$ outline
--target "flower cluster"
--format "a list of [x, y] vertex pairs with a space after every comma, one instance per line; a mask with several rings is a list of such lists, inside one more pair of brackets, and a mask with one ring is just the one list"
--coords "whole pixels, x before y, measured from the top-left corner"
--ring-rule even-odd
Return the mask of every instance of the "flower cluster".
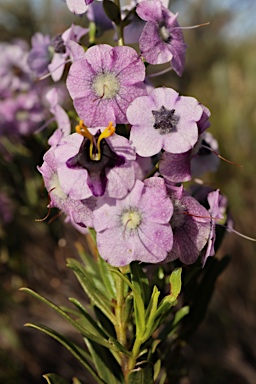
[[[184, 69], [186, 46], [182, 32], [177, 20], [179, 14], [173, 14], [168, 8], [168, 1], [132, 1], [121, 10], [111, 1], [66, 0], [67, 6], [74, 14], [85, 14], [88, 19], [89, 29], [74, 24], [61, 35], [53, 37], [37, 33], [33, 36], [31, 49], [22, 49], [21, 45], [2, 45], [1, 74], [4, 79], [0, 86], [1, 133], [14, 132], [25, 135], [55, 120], [57, 128], [49, 140], [50, 149], [45, 153], [42, 164], [39, 168], [50, 197], [49, 207], [57, 207], [66, 214], [68, 220], [83, 233], [89, 228], [95, 229], [99, 254], [113, 266], [123, 266], [135, 260], [147, 263], [163, 263], [179, 259], [186, 264], [194, 263], [201, 255], [203, 263], [214, 254], [215, 222], [221, 220], [219, 192], [211, 192], [205, 205], [182, 184], [209, 171], [216, 171], [218, 164], [218, 143], [208, 131], [210, 110], [194, 98], [180, 95], [175, 89], [164, 87], [154, 87], [149, 81], [147, 67], [164, 63], [181, 77]], [[119, 45], [97, 44], [97, 36], [110, 28], [115, 29], [113, 39]], [[64, 83], [74, 110], [65, 111], [59, 86]], [[126, 42], [138, 42], [138, 50], [130, 46]]]

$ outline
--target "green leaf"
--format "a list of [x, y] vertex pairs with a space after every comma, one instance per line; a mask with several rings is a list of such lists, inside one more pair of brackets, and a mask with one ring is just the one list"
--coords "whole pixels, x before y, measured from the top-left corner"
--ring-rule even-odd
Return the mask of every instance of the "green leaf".
[[145, 315], [147, 324], [151, 319], [152, 319], [157, 309], [159, 294], [160, 296], [160, 292], [156, 286], [155, 287], [154, 285], [153, 290], [148, 306], [146, 310], [146, 315]]
[[141, 296], [144, 303], [144, 305], [146, 308], [148, 304], [150, 299], [150, 290], [149, 283], [148, 279], [146, 275], [143, 271], [142, 266], [137, 262], [133, 262], [130, 264], [131, 276], [131, 281], [133, 285], [138, 292]]
[[45, 378], [48, 384], [69, 384], [69, 382], [65, 379], [64, 379], [57, 375], [52, 373], [47, 374], [43, 375], [43, 378]]
[[81, 363], [94, 378], [99, 384], [108, 384], [100, 378], [88, 362], [88, 360], [91, 361], [91, 356], [79, 346], [67, 339], [63, 336], [55, 331], [41, 324], [28, 323], [24, 325], [41, 331], [50, 336], [62, 344], [68, 351], [72, 353], [75, 358]]
[[160, 372], [161, 368], [161, 359], [158, 359], [154, 365], [154, 382], [156, 381]]
[[105, 333], [103, 329], [100, 328], [96, 322], [89, 314], [86, 310], [77, 299], [73, 298], [68, 299], [79, 309], [82, 315], [80, 318], [79, 324], [80, 324], [85, 328], [86, 328], [88, 332], [90, 332], [96, 336], [106, 338], [107, 334]]
[[166, 340], [167, 337], [173, 335], [176, 331], [181, 322], [181, 321], [185, 316], [189, 314], [190, 309], [189, 306], [184, 306], [177, 311], [172, 322], [167, 323], [160, 333], [158, 337], [162, 340]]
[[74, 377], [72, 381], [72, 384], [82, 384], [80, 380], [76, 377]]
[[113, 2], [109, 0], [103, 0], [103, 4], [104, 10], [109, 19], [115, 23], [117, 25], [119, 25], [121, 21], [121, 16], [119, 7]]
[[170, 280], [170, 297], [169, 295], [170, 300], [171, 300], [175, 301], [180, 293], [181, 289], [181, 278], [182, 268], [177, 268], [171, 273]]
[[109, 266], [99, 255], [98, 263], [100, 271], [100, 274], [106, 290], [107, 290], [108, 294], [110, 297], [115, 299], [116, 297], [116, 291], [115, 282], [113, 276], [109, 270]]
[[[86, 253], [79, 243], [79, 246], [77, 243], [77, 247], [81, 261], [82, 259], [84, 265], [81, 264], [78, 260], [72, 259], [68, 259], [67, 262], [71, 261], [75, 263], [75, 265], [85, 272], [87, 276], [89, 276], [91, 280], [94, 284], [97, 289], [109, 300], [109, 296], [107, 291], [106, 290], [105, 285], [102, 279], [99, 265], [98, 260], [99, 256], [95, 258], [91, 255]], [[94, 238], [92, 234], [91, 235], [90, 242], [91, 240], [94, 244]]]
[[92, 357], [95, 366], [100, 377], [107, 383], [116, 384], [120, 384], [124, 382], [123, 375], [119, 365], [116, 360], [107, 349], [93, 342], [88, 341], [87, 339], [86, 344], [88, 349]]
[[152, 364], [145, 362], [146, 363], [141, 363], [141, 365], [130, 372], [129, 376], [128, 377], [128, 384], [154, 384], [154, 379], [153, 381], [154, 373], [154, 372]]
[[73, 270], [82, 287], [90, 299], [91, 303], [101, 309], [101, 310], [109, 319], [114, 325], [115, 322], [115, 317], [111, 309], [113, 303], [105, 296], [102, 293], [95, 285], [89, 274], [85, 270], [80, 263], [72, 259], [68, 259], [68, 263], [67, 266]]
[[38, 294], [32, 290], [27, 288], [21, 288], [20, 290], [30, 294], [34, 297], [38, 299], [49, 306], [53, 309], [63, 317], [75, 328], [85, 337], [91, 340], [96, 342], [101, 345], [105, 346], [107, 348], [112, 348], [118, 351], [118, 348], [115, 347], [113, 343], [106, 340], [102, 337], [95, 336], [95, 335], [87, 331], [87, 329], [67, 315], [67, 313], [65, 312], [59, 307], [50, 301]]

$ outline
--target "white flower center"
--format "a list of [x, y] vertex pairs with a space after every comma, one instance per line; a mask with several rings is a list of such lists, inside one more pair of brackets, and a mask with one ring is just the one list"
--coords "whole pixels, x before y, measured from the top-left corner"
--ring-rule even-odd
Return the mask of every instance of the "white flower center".
[[121, 219], [122, 224], [125, 228], [126, 229], [130, 231], [137, 229], [140, 224], [142, 220], [141, 215], [136, 209], [131, 209], [133, 208], [129, 209], [122, 212]]
[[120, 89], [120, 84], [118, 79], [116, 75], [112, 73], [107, 73], [103, 74], [100, 74], [95, 77], [92, 84], [92, 87], [97, 96], [98, 97], [104, 99], [110, 99], [115, 97], [119, 91]]
[[165, 26], [163, 26], [159, 29], [161, 30], [159, 31], [161, 39], [165, 42], [169, 42], [168, 41], [170, 37], [170, 34], [168, 30]]
[[50, 193], [52, 193], [56, 198], [64, 200], [67, 199], [67, 196], [62, 189], [60, 185], [59, 179], [57, 174], [54, 173], [52, 176], [50, 183]]

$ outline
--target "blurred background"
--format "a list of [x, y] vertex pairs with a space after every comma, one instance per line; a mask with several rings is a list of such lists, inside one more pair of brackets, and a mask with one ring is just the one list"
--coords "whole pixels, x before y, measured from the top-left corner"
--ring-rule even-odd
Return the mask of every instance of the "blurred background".
[[[68, 335], [71, 331], [51, 311], [19, 291], [22, 286], [31, 287], [58, 304], [68, 305], [68, 297], [80, 297], [80, 289], [72, 273], [65, 268], [65, 259], [77, 253], [74, 244], [78, 240], [83, 243], [84, 238], [60, 217], [51, 223], [34, 221], [45, 216], [48, 199], [43, 187], [41, 177], [35, 167], [42, 164], [43, 148], [42, 142], [47, 143], [47, 134], [42, 133], [40, 138], [36, 135], [23, 138], [17, 144], [0, 136], [0, 147], [5, 149], [0, 156], [0, 272], [1, 276], [0, 295], [0, 383], [16, 384], [43, 383], [42, 374], [53, 371], [70, 379], [75, 372], [83, 372], [75, 360], [56, 342], [34, 330], [24, 328], [23, 324], [29, 321], [38, 321]], [[179, 13], [179, 25], [188, 26], [209, 22], [208, 26], [183, 31], [188, 46], [185, 72], [181, 79], [174, 74], [157, 77], [154, 84], [170, 86], [184, 95], [194, 96], [211, 110], [211, 132], [219, 142], [220, 155], [243, 166], [239, 167], [222, 161], [216, 174], [207, 174], [203, 179], [210, 185], [221, 190], [228, 198], [236, 230], [248, 236], [256, 237], [256, 154], [256, 4], [254, 0], [214, 0], [171, 1], [171, 10]], [[218, 280], [205, 320], [184, 350], [184, 354], [189, 370], [189, 377], [183, 380], [181, 384], [256, 384], [256, 244], [228, 232], [216, 257], [220, 258], [227, 254], [232, 257], [228, 267]], [[0, 0], [0, 41], [10, 42], [18, 38], [31, 43], [31, 37], [37, 30], [53, 36], [66, 30], [73, 21], [84, 26], [84, 18], [72, 16], [62, 0], [18, 0]]]

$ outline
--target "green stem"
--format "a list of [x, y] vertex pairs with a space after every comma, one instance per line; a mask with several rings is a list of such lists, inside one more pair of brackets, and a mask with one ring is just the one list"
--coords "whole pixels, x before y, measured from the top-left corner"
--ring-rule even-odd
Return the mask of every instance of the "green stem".
[[[117, 339], [125, 348], [127, 344], [127, 338], [126, 331], [127, 325], [124, 319], [125, 308], [124, 287], [124, 283], [123, 279], [116, 275], [116, 297], [115, 316], [116, 318], [115, 327]], [[121, 365], [124, 376], [126, 378], [128, 374], [127, 365], [127, 356], [125, 356], [121, 351], [120, 353], [121, 361]]]
[[[120, 25], [116, 25], [117, 32], [118, 36], [118, 46], [124, 46], [123, 32], [123, 28], [122, 23], [121, 21]], [[116, 5], [117, 5], [120, 11], [121, 14], [121, 11], [120, 0], [116, 0], [114, 1]]]

